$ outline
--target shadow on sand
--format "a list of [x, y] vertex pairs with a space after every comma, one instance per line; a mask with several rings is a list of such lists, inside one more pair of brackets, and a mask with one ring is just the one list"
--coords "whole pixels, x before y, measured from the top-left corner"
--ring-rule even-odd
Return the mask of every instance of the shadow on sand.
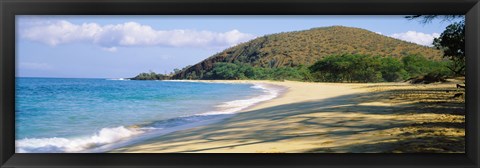
[[[315, 101], [282, 105], [238, 114], [234, 117], [226, 119], [216, 124], [168, 134], [141, 144], [153, 144], [153, 145], [126, 147], [113, 152], [131, 152], [131, 149], [139, 150], [143, 152], [205, 152], [213, 150], [238, 148], [250, 145], [284, 142], [296, 142], [300, 143], [307, 142], [316, 147], [305, 150], [297, 150], [291, 152], [352, 152], [356, 153], [373, 152], [464, 152], [465, 145], [464, 136], [452, 136], [429, 129], [434, 127], [440, 130], [465, 129], [465, 124], [461, 121], [449, 121], [438, 119], [436, 114], [446, 114], [460, 117], [464, 116], [464, 103], [456, 101], [443, 101], [445, 97], [433, 98], [439, 101], [421, 102], [415, 102], [399, 105], [367, 105], [371, 102], [381, 102], [402, 101], [400, 96], [391, 97], [392, 93], [445, 92], [441, 90], [418, 90], [395, 90], [353, 94]], [[432, 115], [436, 117], [423, 120], [414, 120], [415, 117], [397, 117], [401, 116], [412, 116], [419, 114]], [[188, 149], [182, 148], [183, 146], [206, 144], [201, 147]], [[397, 130], [399, 134], [394, 134], [391, 130]]]

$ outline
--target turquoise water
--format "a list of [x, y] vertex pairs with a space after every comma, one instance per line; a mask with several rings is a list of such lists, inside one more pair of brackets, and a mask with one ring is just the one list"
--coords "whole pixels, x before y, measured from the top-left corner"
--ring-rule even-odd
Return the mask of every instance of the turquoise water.
[[277, 93], [259, 84], [235, 84], [165, 81], [142, 81], [95, 79], [36, 78], [16, 78], [16, 152], [80, 152], [141, 136], [156, 130], [163, 130], [180, 127], [194, 123], [213, 119], [220, 116], [231, 114], [259, 102], [274, 98]]

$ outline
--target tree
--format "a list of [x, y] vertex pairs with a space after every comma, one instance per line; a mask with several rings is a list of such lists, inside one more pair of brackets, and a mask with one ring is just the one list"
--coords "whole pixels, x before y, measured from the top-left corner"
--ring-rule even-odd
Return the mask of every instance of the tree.
[[155, 72], [151, 71], [148, 73], [141, 73], [138, 75], [132, 78], [129, 79], [136, 80], [165, 80], [170, 79], [170, 76], [165, 75], [161, 74], [156, 74]]
[[465, 19], [463, 15], [412, 15], [410, 16], [406, 16], [406, 18], [411, 20], [416, 19], [420, 19], [425, 24], [430, 22], [436, 18], [443, 18], [443, 21], [447, 21], [451, 22], [456, 19], [461, 19], [461, 21], [453, 23], [447, 26], [445, 31], [439, 37], [434, 39], [433, 45], [438, 49], [440, 49], [444, 52], [444, 56], [452, 61], [452, 65], [446, 66], [456, 75], [465, 76]]
[[432, 20], [437, 19], [442, 19], [442, 21], [448, 21], [450, 22], [456, 19], [463, 18], [464, 18], [464, 15], [409, 15], [404, 17], [410, 20], [420, 19], [420, 20], [423, 24], [430, 23]]
[[429, 70], [428, 63], [429, 62], [425, 57], [418, 55], [409, 55], [402, 58], [402, 62], [407, 73], [412, 77], [418, 77], [427, 74], [428, 68]]
[[439, 61], [429, 60], [420, 55], [411, 55], [403, 57], [401, 60], [391, 57], [384, 57], [364, 55], [347, 54], [345, 55], [336, 55], [328, 56], [314, 64], [309, 68], [313, 77], [313, 81], [340, 82], [380, 82], [384, 81], [391, 82], [403, 80], [412, 77], [420, 77], [429, 74], [441, 77], [447, 75], [446, 71], [449, 72], [445, 65], [450, 62], [444, 61]]
[[457, 75], [465, 76], [465, 21], [460, 22], [456, 22], [446, 27], [446, 30], [437, 38], [435, 38], [433, 43], [436, 48], [443, 50], [444, 56], [452, 61], [452, 64], [447, 67]]
[[212, 73], [210, 77], [214, 79], [240, 79], [242, 76], [239, 71], [240, 70], [238, 65], [237, 64], [229, 63], [217, 62], [219, 63], [215, 63], [214, 66], [213, 70], [211, 71]]
[[180, 69], [176, 68], [173, 70], [174, 74], [180, 73], [182, 71]]
[[382, 61], [380, 69], [382, 76], [383, 80], [387, 81], [388, 82], [393, 82], [403, 80], [407, 78], [408, 78], [408, 74], [404, 67], [403, 63], [399, 60], [395, 58], [391, 57], [386, 57], [382, 59]]
[[374, 57], [366, 55], [346, 54], [337, 56], [339, 55], [328, 56], [312, 65], [310, 68], [310, 70], [317, 79], [316, 81], [341, 82], [345, 81], [350, 82], [376, 82], [381, 81], [382, 75], [379, 69], [381, 64], [381, 57]]
[[192, 71], [194, 72], [190, 72], [187, 76], [187, 79], [192, 80], [198, 79], [197, 78], [197, 76], [195, 71]]

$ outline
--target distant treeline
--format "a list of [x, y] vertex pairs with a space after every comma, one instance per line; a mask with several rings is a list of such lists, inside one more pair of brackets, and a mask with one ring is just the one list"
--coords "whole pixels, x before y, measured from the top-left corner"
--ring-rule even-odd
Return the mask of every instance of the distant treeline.
[[428, 75], [428, 76], [443, 77], [453, 75], [447, 67], [451, 61], [435, 61], [427, 59], [420, 55], [410, 55], [399, 59], [391, 57], [385, 57], [364, 55], [352, 54], [345, 55], [336, 55], [328, 56], [310, 66], [303, 66], [271, 68], [255, 67], [245, 63], [229, 63], [219, 62], [214, 64], [214, 68], [208, 72], [203, 71], [199, 73], [190, 73], [186, 75], [186, 79], [241, 80], [241, 79], [262, 80], [292, 80], [303, 81], [326, 82], [393, 82], [406, 80], [412, 78]]
[[129, 79], [133, 80], [166, 80], [170, 79], [170, 76], [162, 74], [157, 74], [154, 72], [150, 71], [149, 73], [141, 73], [138, 75], [132, 78]]
[[360, 55], [341, 55], [339, 56], [329, 56], [317, 62], [309, 68], [313, 76], [315, 81], [336, 82], [389, 82], [402, 81], [411, 78], [415, 78], [426, 75], [431, 76], [439, 76], [443, 77], [452, 75], [452, 72], [446, 67], [451, 61], [435, 61], [429, 60], [419, 55], [409, 55], [399, 59], [391, 57], [384, 57]]

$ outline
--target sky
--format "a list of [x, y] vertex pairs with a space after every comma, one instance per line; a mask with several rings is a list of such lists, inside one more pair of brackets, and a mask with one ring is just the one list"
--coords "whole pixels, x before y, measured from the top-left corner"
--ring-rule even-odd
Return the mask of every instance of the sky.
[[383, 35], [427, 46], [431, 46], [434, 37], [438, 37], [451, 22], [438, 19], [424, 25], [418, 20], [409, 20], [401, 16], [275, 16], [132, 16], [46, 16], [16, 15], [16, 77], [95, 78], [126, 78], [133, 77], [142, 72], [170, 73], [176, 68], [180, 69], [186, 66], [195, 64], [229, 47], [255, 38], [274, 33], [304, 30], [314, 28], [339, 25], [366, 29]]

